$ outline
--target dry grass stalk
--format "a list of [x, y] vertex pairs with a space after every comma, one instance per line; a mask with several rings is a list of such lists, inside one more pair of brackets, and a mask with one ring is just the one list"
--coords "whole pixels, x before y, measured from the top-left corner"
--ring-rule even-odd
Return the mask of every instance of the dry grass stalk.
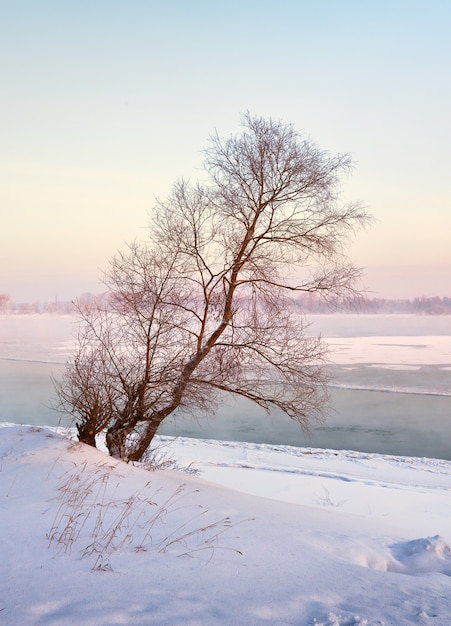
[[[171, 552], [177, 556], [193, 556], [208, 550], [211, 559], [216, 549], [231, 550], [239, 554], [239, 550], [233, 549], [219, 543], [220, 538], [235, 525], [230, 518], [225, 517], [198, 525], [200, 519], [208, 517], [209, 511], [199, 504], [186, 503], [186, 497], [193, 494], [185, 491], [186, 485], [182, 483], [161, 501], [162, 490], [158, 489], [150, 495], [150, 481], [127, 498], [115, 497], [119, 484], [118, 476], [104, 463], [97, 463], [93, 474], [92, 466], [86, 462], [65, 472], [58, 490], [59, 505], [47, 537], [49, 547], [54, 546], [59, 553], [70, 553], [77, 547], [80, 558], [94, 557], [93, 570], [112, 571], [111, 557], [122, 550], [132, 549], [137, 553], [151, 551], [159, 553]], [[183, 520], [178, 524], [173, 520]], [[195, 509], [193, 514], [189, 509]]]

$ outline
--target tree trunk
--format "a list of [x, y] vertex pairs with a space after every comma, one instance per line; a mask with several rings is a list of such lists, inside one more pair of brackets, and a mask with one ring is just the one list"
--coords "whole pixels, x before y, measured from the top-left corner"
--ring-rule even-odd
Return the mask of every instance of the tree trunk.
[[166, 416], [159, 418], [155, 418], [148, 422], [145, 432], [140, 436], [136, 446], [132, 447], [128, 454], [129, 460], [134, 461], [139, 461], [149, 447], [160, 425]]
[[114, 424], [109, 427], [106, 433], [105, 441], [110, 455], [115, 458], [128, 462], [130, 460], [136, 460], [134, 459], [130, 459], [127, 453], [126, 441], [129, 434], [133, 431], [134, 425], [126, 424], [125, 426], [118, 418]]
[[78, 434], [78, 440], [82, 443], [89, 445], [96, 448], [96, 442], [95, 438], [96, 432], [94, 425], [89, 422], [84, 423], [76, 423]]

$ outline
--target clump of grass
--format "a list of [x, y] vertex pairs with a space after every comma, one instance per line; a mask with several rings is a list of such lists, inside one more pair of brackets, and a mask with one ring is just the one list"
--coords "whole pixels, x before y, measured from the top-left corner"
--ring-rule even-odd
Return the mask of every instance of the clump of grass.
[[238, 550], [219, 544], [219, 538], [234, 525], [228, 516], [215, 520], [208, 520], [208, 510], [200, 504], [187, 503], [186, 498], [191, 492], [187, 492], [184, 482], [166, 496], [160, 488], [152, 493], [150, 481], [125, 499], [115, 496], [120, 483], [118, 476], [107, 463], [98, 463], [94, 466], [85, 462], [70, 469], [63, 474], [57, 497], [59, 504], [50, 530], [47, 534], [48, 545], [55, 547], [58, 553], [70, 553], [76, 549], [82, 559], [90, 557], [93, 561], [92, 570], [112, 571], [111, 559], [113, 555], [128, 549], [140, 553], [151, 551], [159, 553], [171, 552], [177, 556], [194, 556], [204, 552], [211, 559], [216, 549], [229, 550], [241, 554]]
[[320, 495], [315, 494], [314, 502], [322, 506], [327, 506], [334, 507], [338, 508], [343, 506], [346, 502], [346, 500], [333, 501], [330, 495], [329, 490], [325, 487], [323, 487], [323, 496], [318, 496]]
[[144, 468], [152, 471], [170, 469], [185, 473], [191, 475], [199, 475], [200, 471], [191, 464], [186, 467], [179, 464], [173, 456], [169, 453], [170, 442], [159, 439], [152, 442], [153, 444], [144, 454], [139, 462]]

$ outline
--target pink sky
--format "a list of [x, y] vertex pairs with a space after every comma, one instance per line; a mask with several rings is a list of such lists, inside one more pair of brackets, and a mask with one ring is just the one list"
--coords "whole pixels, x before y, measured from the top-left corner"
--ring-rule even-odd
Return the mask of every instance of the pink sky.
[[350, 153], [356, 165], [352, 175], [343, 185], [344, 199], [362, 201], [377, 220], [371, 230], [358, 234], [348, 253], [357, 266], [368, 267], [365, 286], [379, 297], [451, 295], [451, 186], [450, 165], [451, 126], [450, 37], [451, 4], [432, 0], [429, 4], [398, 1], [328, 3], [286, 2], [281, 9], [262, 10], [261, 3], [227, 4], [179, 3], [175, 13], [171, 3], [110, 3], [106, 12], [101, 3], [51, 3], [45, 0], [22, 9], [20, 3], [9, 2], [2, 13], [0, 32], [6, 62], [0, 68], [3, 97], [0, 101], [0, 117], [3, 121], [0, 146], [0, 293], [9, 293], [15, 301], [70, 299], [85, 291], [100, 291], [98, 280], [112, 255], [127, 241], [142, 237], [156, 197], [166, 196], [177, 177], [200, 178], [201, 151], [216, 128], [222, 136], [237, 132], [241, 112], [247, 111], [288, 121], [327, 151]]
[[451, 268], [447, 266], [406, 266], [366, 267], [362, 283], [368, 290], [368, 297], [395, 299], [411, 298], [419, 296], [431, 297], [438, 296], [451, 296]]

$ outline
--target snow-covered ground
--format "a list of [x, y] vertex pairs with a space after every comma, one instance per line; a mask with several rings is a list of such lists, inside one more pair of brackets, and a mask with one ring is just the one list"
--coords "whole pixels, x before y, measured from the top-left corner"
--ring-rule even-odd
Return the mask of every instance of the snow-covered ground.
[[298, 626], [409, 625], [450, 626], [451, 620], [451, 461], [241, 443], [163, 438], [157, 454], [172, 458], [180, 469], [150, 470], [113, 460], [100, 451], [78, 444], [49, 429], [12, 425], [0, 429], [0, 543], [2, 571], [0, 582], [0, 623], [10, 626], [112, 625], [294, 625]]
[[[200, 626], [294, 625], [299, 626], [401, 625], [451, 626], [451, 461], [321, 449], [195, 439], [162, 437], [155, 455], [169, 467], [155, 471], [115, 461], [101, 452], [76, 443], [56, 429], [2, 423], [0, 430], [0, 624], [7, 626], [123, 625]], [[446, 402], [451, 394], [451, 317], [330, 315], [314, 317], [313, 332], [321, 332], [330, 345], [332, 365], [339, 375], [338, 385], [347, 389], [390, 390], [419, 400], [434, 393]], [[4, 419], [26, 422], [52, 367], [60, 368], [72, 350], [73, 321], [70, 317], [38, 316], [2, 316], [0, 327], [0, 360], [3, 367]], [[29, 378], [13, 377], [16, 370], [27, 373]], [[434, 414], [425, 419], [432, 430]], [[420, 432], [421, 450], [427, 444]], [[51, 413], [43, 408], [43, 421]]]

